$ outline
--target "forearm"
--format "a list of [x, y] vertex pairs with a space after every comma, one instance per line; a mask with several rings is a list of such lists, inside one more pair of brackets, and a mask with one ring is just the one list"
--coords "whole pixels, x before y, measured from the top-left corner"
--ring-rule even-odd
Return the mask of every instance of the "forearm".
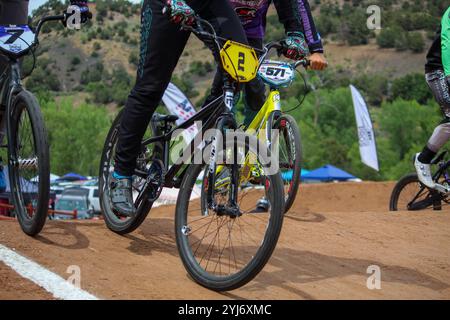
[[287, 32], [302, 32], [305, 36], [309, 49], [311, 53], [323, 53], [323, 48], [321, 40], [316, 28], [316, 26], [313, 18], [308, 0], [274, 0], [278, 15], [281, 23], [283, 23]]
[[313, 18], [308, 0], [298, 0], [299, 12], [301, 18], [303, 29], [308, 46], [309, 46], [310, 52], [315, 53], [323, 53], [323, 47], [321, 39], [318, 32]]

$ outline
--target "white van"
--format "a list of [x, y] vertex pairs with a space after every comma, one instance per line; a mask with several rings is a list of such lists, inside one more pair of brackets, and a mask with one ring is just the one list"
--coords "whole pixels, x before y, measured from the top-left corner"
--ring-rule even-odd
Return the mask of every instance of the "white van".
[[88, 197], [90, 204], [93, 208], [96, 213], [100, 213], [101, 211], [99, 199], [99, 190], [98, 186], [83, 186], [81, 187], [89, 190]]

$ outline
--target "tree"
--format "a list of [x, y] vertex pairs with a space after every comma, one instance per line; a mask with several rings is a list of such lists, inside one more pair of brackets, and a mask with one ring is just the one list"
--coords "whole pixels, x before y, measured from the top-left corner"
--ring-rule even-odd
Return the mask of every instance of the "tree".
[[74, 107], [71, 99], [65, 99], [57, 103], [51, 100], [41, 100], [40, 102], [43, 112], [45, 121], [48, 131], [49, 137], [51, 164], [51, 172], [61, 175], [72, 171], [87, 175], [97, 175], [104, 141], [111, 122], [106, 110], [95, 106], [84, 104], [78, 107]]

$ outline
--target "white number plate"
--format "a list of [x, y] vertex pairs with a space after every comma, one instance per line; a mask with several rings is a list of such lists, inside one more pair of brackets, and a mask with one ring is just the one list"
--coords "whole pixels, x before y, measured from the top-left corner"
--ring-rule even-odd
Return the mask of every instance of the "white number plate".
[[0, 49], [18, 55], [25, 51], [33, 44], [34, 40], [34, 34], [31, 29], [27, 26], [0, 26]]
[[262, 80], [272, 86], [278, 87], [287, 86], [294, 80], [295, 76], [295, 71], [290, 64], [283, 62], [276, 61], [266, 60], [261, 65], [259, 69], [258, 74]]

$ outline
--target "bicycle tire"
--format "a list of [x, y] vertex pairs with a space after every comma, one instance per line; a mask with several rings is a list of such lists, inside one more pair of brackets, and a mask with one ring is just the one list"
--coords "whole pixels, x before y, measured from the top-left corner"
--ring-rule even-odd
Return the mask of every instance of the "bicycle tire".
[[147, 216], [154, 202], [149, 202], [144, 196], [142, 204], [139, 206], [134, 217], [128, 219], [122, 220], [116, 215], [112, 209], [108, 192], [111, 160], [114, 155], [113, 151], [118, 139], [118, 132], [122, 118], [123, 110], [115, 118], [109, 131], [105, 142], [100, 163], [99, 178], [99, 194], [101, 210], [106, 224], [109, 229], [114, 232], [121, 235], [127, 234], [138, 228], [143, 222]]
[[[188, 238], [183, 232], [183, 226], [186, 226], [191, 194], [198, 175], [204, 169], [205, 165], [197, 164], [191, 164], [188, 168], [186, 174], [183, 179], [177, 201], [175, 217], [175, 230], [177, 247], [182, 261], [185, 268], [194, 281], [202, 286], [215, 291], [229, 291], [241, 287], [256, 277], [266, 264], [270, 258], [276, 246], [281, 231], [283, 219], [284, 205], [284, 201], [278, 201], [278, 199], [283, 199], [283, 187], [280, 173], [278, 172], [272, 175], [268, 175], [272, 189], [267, 193], [271, 198], [271, 208], [273, 212], [263, 240], [257, 252], [249, 263], [241, 270], [231, 276], [225, 277], [221, 277], [213, 275], [205, 271], [196, 260], [195, 255], [190, 247]], [[265, 144], [259, 141], [253, 136], [248, 136], [248, 145], [257, 145], [261, 148], [265, 148]]]
[[[401, 194], [404, 189], [410, 184], [421, 184], [416, 173], [411, 173], [402, 177], [395, 185], [391, 194], [389, 208], [390, 211], [397, 211], [399, 210], [398, 206], [398, 202]], [[426, 192], [430, 193], [429, 189], [422, 185], [423, 188], [426, 189]]]
[[[43, 229], [48, 215], [48, 207], [50, 192], [50, 171], [49, 148], [47, 134], [39, 104], [33, 94], [23, 89], [14, 99], [12, 104], [11, 125], [11, 141], [8, 141], [8, 156], [10, 164], [15, 162], [15, 165], [8, 165], [10, 183], [14, 210], [22, 230], [29, 236], [35, 236]], [[20, 123], [24, 111], [30, 119], [35, 154], [38, 158], [36, 161], [38, 169], [37, 170], [37, 190], [38, 192], [36, 202], [35, 211], [31, 219], [27, 211], [24, 194], [21, 189], [24, 183], [20, 174], [19, 163], [13, 159], [18, 159], [18, 147], [23, 145], [19, 142]]]
[[[300, 132], [296, 121], [291, 115], [283, 114], [275, 121], [272, 128], [280, 130], [280, 135], [283, 134], [285, 139], [287, 138], [287, 141], [294, 150], [294, 155], [289, 155], [294, 159], [293, 164], [293, 171], [292, 178], [289, 183], [287, 193], [285, 189], [285, 213], [287, 213], [292, 206], [296, 198], [300, 184], [301, 178], [302, 155], [301, 138]], [[283, 185], [285, 185], [285, 181], [287, 182], [288, 180], [283, 179]]]

